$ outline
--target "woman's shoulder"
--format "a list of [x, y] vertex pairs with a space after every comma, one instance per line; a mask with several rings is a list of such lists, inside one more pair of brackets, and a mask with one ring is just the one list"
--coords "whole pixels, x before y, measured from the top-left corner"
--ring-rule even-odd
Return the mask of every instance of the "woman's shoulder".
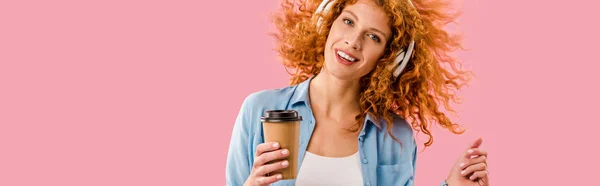
[[258, 125], [260, 118], [267, 110], [271, 110], [284, 109], [286, 104], [289, 97], [293, 92], [293, 86], [286, 86], [288, 87], [273, 89], [266, 89], [250, 93], [244, 100], [240, 109], [237, 122], [244, 128], [249, 131], [254, 131]]
[[[377, 146], [378, 150], [379, 164], [390, 165], [398, 164], [402, 166], [410, 167], [412, 164], [408, 162], [413, 162], [417, 148], [416, 141], [413, 135], [413, 130], [407, 121], [400, 116], [394, 115], [391, 126], [382, 118], [378, 118], [380, 125], [379, 130], [377, 133]], [[399, 164], [406, 161], [408, 163]], [[393, 137], [390, 136], [390, 132]]]
[[388, 126], [388, 123], [384, 118], [380, 117], [378, 119], [380, 130], [379, 134], [382, 135], [382, 139], [390, 140], [391, 141], [396, 141], [388, 137], [389, 133], [387, 132], [389, 127], [389, 129], [391, 134], [400, 141], [407, 144], [415, 144], [414, 131], [411, 125], [402, 117], [398, 115], [394, 114], [391, 115], [393, 115], [392, 124]]
[[283, 102], [287, 103], [287, 102], [294, 92], [295, 86], [285, 86], [287, 87], [272, 89], [266, 89], [250, 93], [244, 100], [244, 105], [251, 107], [275, 107], [283, 103]]
[[408, 135], [412, 136], [413, 134], [413, 130], [411, 126], [403, 117], [396, 114], [390, 114], [393, 116], [391, 125], [388, 125], [388, 123], [383, 117], [379, 117], [378, 120], [379, 123], [382, 131], [387, 131], [388, 127], [389, 128], [393, 135]]

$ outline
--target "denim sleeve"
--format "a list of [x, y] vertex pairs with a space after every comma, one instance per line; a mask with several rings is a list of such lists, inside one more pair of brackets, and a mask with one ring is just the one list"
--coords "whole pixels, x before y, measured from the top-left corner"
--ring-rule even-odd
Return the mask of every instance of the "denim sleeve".
[[448, 186], [448, 185], [445, 180], [439, 185], [444, 186]]
[[248, 98], [246, 98], [239, 112], [234, 125], [228, 151], [226, 166], [226, 185], [231, 186], [241, 186], [246, 180], [250, 176], [252, 158], [250, 157], [251, 151], [249, 128], [250, 124], [248, 118], [249, 112], [248, 108], [250, 108]]
[[418, 151], [416, 142], [413, 139], [413, 144], [414, 148], [412, 165], [413, 169], [413, 178], [407, 182], [405, 186], [412, 186], [414, 185], [414, 181], [416, 178], [416, 164]]

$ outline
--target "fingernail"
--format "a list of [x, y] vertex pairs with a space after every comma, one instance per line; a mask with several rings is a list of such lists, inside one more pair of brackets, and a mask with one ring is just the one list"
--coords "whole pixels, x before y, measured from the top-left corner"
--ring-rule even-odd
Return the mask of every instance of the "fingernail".
[[462, 172], [461, 170], [461, 175], [464, 175], [466, 171], [467, 170], [463, 170]]
[[468, 179], [473, 180], [474, 180], [474, 177], [472, 176]]
[[474, 152], [471, 148], [470, 150], [468, 150], [469, 155], [470, 154]]
[[463, 166], [464, 168], [465, 163], [461, 163], [459, 166], [462, 168]]
[[281, 152], [283, 155], [286, 155], [290, 152], [286, 149]]
[[279, 174], [275, 177], [278, 179], [282, 179], [282, 175], [280, 174]]
[[276, 148], [280, 145], [278, 143], [274, 143], [272, 146], [275, 148]]
[[289, 163], [287, 162], [289, 161], [285, 161], [280, 164], [285, 167], [288, 166]]

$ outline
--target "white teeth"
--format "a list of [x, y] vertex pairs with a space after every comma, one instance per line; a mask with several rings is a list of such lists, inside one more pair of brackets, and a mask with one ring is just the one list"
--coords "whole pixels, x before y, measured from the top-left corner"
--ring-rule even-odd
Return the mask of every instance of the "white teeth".
[[337, 54], [341, 57], [349, 61], [353, 62], [357, 61], [356, 59], [351, 57], [347, 54], [341, 51], [337, 51]]

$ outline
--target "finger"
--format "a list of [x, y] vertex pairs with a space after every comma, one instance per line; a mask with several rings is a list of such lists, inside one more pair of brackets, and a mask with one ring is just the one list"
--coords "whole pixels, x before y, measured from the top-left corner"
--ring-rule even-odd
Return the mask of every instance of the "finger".
[[482, 179], [487, 177], [488, 176], [488, 172], [484, 170], [485, 171], [477, 171], [472, 174], [469, 178], [471, 180]]
[[486, 175], [484, 178], [476, 179], [479, 185], [480, 186], [489, 186], [489, 172], [487, 177]]
[[255, 158], [254, 163], [254, 168], [257, 168], [271, 161], [284, 158], [288, 156], [289, 154], [289, 150], [285, 149], [282, 149], [274, 151], [266, 152]]
[[281, 174], [278, 174], [274, 175], [266, 177], [260, 177], [256, 179], [256, 184], [259, 185], [269, 185], [273, 183], [282, 179], [282, 175]]
[[464, 157], [468, 159], [475, 158], [473, 157], [486, 156], [486, 158], [488, 154], [486, 150], [477, 148], [471, 148], [473, 149], [468, 149], [465, 153]]
[[466, 167], [462, 172], [461, 170], [461, 175], [466, 176], [474, 172], [479, 171], [485, 171], [487, 168], [485, 163], [479, 163]]
[[482, 143], [482, 139], [483, 138], [479, 137], [468, 147], [471, 148], [478, 148]]
[[257, 171], [256, 175], [263, 176], [275, 171], [285, 168], [289, 166], [289, 162], [286, 160], [282, 160], [284, 161], [279, 161], [277, 162], [264, 165], [258, 168]]
[[487, 157], [485, 156], [479, 156], [475, 158], [467, 158], [464, 162], [459, 164], [459, 167], [463, 169], [472, 165], [480, 163], [485, 163], [487, 166]]
[[267, 152], [279, 149], [280, 148], [279, 143], [275, 142], [268, 142], [260, 144], [256, 147], [256, 151], [255, 156], [257, 157], [266, 152]]

